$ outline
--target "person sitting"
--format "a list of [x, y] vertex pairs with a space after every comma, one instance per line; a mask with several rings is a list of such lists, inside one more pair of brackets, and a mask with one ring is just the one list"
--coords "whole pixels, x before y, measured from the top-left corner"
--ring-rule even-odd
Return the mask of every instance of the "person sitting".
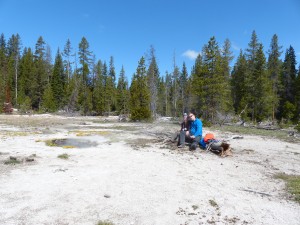
[[175, 142], [178, 138], [178, 144], [176, 145], [179, 145], [179, 142], [180, 132], [185, 132], [189, 131], [189, 123], [187, 113], [184, 113], [183, 116], [183, 120], [181, 124], [181, 129], [174, 134], [172, 138], [172, 142]]
[[178, 147], [180, 148], [185, 146], [185, 142], [191, 143], [190, 146], [190, 150], [196, 150], [197, 147], [202, 137], [202, 121], [198, 118], [196, 116], [196, 112], [193, 110], [191, 110], [188, 115], [190, 128], [189, 131], [185, 132], [180, 131], [180, 138]]

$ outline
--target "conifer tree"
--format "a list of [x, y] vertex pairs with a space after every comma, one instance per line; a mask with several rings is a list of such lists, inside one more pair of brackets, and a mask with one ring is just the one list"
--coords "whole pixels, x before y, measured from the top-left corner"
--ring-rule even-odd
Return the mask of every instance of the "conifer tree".
[[253, 94], [254, 93], [255, 93], [256, 86], [255, 65], [255, 61], [257, 58], [257, 53], [259, 48], [259, 44], [257, 36], [255, 31], [253, 31], [252, 34], [251, 39], [246, 50], [247, 68], [247, 70], [245, 74], [246, 92], [247, 96], [246, 97], [246, 101], [248, 105], [247, 110], [248, 108], [248, 113], [251, 118], [252, 121], [255, 122], [255, 98]]
[[100, 59], [97, 63], [95, 70], [95, 81], [94, 98], [95, 103], [94, 104], [94, 109], [98, 115], [102, 115], [104, 111], [105, 90], [104, 87], [105, 83], [104, 82], [103, 69], [103, 65]]
[[172, 116], [177, 116], [181, 114], [181, 108], [178, 107], [178, 102], [180, 94], [179, 81], [180, 74], [180, 70], [178, 66], [176, 64], [175, 55], [174, 53], [173, 64], [172, 81], [171, 98], [172, 96], [172, 106], [171, 110], [172, 112]]
[[295, 83], [295, 90], [296, 90], [295, 94], [296, 106], [296, 110], [295, 121], [299, 121], [298, 122], [299, 125], [300, 117], [300, 66], [299, 64], [298, 72]]
[[295, 87], [296, 81], [295, 83], [296, 77], [296, 59], [295, 52], [292, 46], [291, 46], [286, 50], [281, 77], [281, 81], [282, 87], [280, 93], [280, 106], [279, 119], [283, 118], [289, 120], [294, 119], [298, 116], [295, 114], [296, 106], [295, 98], [296, 92]]
[[180, 74], [179, 81], [179, 91], [180, 93], [179, 102], [178, 104], [182, 114], [188, 111], [188, 87], [187, 89], [188, 81], [188, 74], [185, 62], [183, 62], [182, 70]]
[[[247, 63], [245, 55], [241, 49], [240, 53], [235, 64], [232, 72], [231, 81], [231, 90], [233, 102], [233, 106], [236, 113], [240, 115], [243, 111], [244, 109], [246, 110], [248, 106], [248, 104], [246, 100], [247, 98], [246, 79], [245, 75], [247, 71]], [[241, 119], [245, 120], [247, 116], [245, 113], [241, 115]]]
[[166, 85], [164, 77], [160, 77], [159, 79], [158, 86], [158, 96], [157, 109], [157, 113], [162, 116], [166, 116], [166, 105], [167, 97], [165, 93], [166, 93]]
[[259, 122], [271, 115], [272, 109], [272, 99], [270, 98], [271, 92], [271, 85], [270, 81], [267, 77], [266, 68], [266, 60], [263, 49], [263, 45], [259, 43], [259, 47], [255, 58], [254, 71], [254, 76], [255, 80], [253, 81], [255, 86], [254, 92], [252, 93], [254, 101], [253, 108], [253, 114], [255, 121]]
[[80, 84], [79, 88], [78, 103], [80, 104], [83, 115], [87, 115], [92, 109], [92, 97], [91, 99], [92, 94], [91, 90], [89, 88], [91, 85], [90, 71], [89, 67], [91, 62], [91, 57], [92, 53], [89, 49], [89, 44], [85, 37], [84, 36], [79, 44], [79, 52], [78, 50], [79, 59], [81, 66], [81, 67], [78, 72], [81, 76], [80, 82], [78, 83]]
[[149, 89], [147, 85], [146, 69], [145, 64], [145, 60], [143, 56], [139, 61], [138, 66], [136, 72], [133, 76], [132, 81], [130, 88], [130, 107], [131, 119], [134, 120], [140, 120], [149, 119], [151, 118], [150, 103], [150, 96]]
[[168, 71], [166, 71], [165, 80], [165, 105], [165, 115], [168, 116], [173, 116], [173, 111], [172, 113], [173, 106], [172, 108], [173, 103], [173, 99], [174, 93], [173, 95], [174, 90], [173, 87], [172, 74], [168, 73]]
[[109, 66], [109, 70], [107, 78], [106, 76], [105, 89], [105, 97], [107, 108], [108, 114], [110, 114], [110, 112], [115, 110], [116, 108], [116, 89], [115, 82], [116, 76], [114, 64], [114, 60], [112, 56], [110, 58]]
[[[32, 104], [32, 101], [33, 98], [35, 93], [33, 89], [32, 90], [33, 85], [36, 81], [36, 76], [35, 72], [36, 70], [33, 52], [32, 52], [31, 48], [25, 48], [23, 52], [23, 54], [20, 60], [19, 75], [18, 101], [20, 103], [20, 107], [21, 107], [23, 102], [26, 100], [27, 105], [28, 103]], [[28, 110], [32, 108], [32, 105], [29, 108], [26, 104], [26, 106], [22, 108], [25, 110]]]
[[204, 74], [205, 76], [202, 56], [199, 54], [196, 59], [194, 67], [193, 67], [190, 79], [190, 86], [189, 90], [191, 90], [190, 95], [191, 101], [190, 106], [194, 109], [195, 109], [199, 112], [205, 113], [204, 110], [205, 106], [204, 105], [205, 101], [204, 84]]
[[56, 107], [54, 96], [52, 90], [50, 82], [46, 87], [43, 94], [42, 98], [42, 102], [41, 107], [42, 105], [42, 110], [45, 112], [55, 112], [57, 109], [57, 105]]
[[71, 43], [69, 39], [67, 39], [67, 41], [64, 47], [63, 54], [63, 55], [65, 58], [63, 62], [64, 62], [64, 65], [67, 76], [67, 80], [69, 81], [72, 71], [71, 63], [72, 65], [71, 58], [70, 60], [72, 50]]
[[129, 100], [129, 96], [128, 83], [127, 79], [125, 75], [125, 71], [123, 65], [122, 67], [118, 81], [117, 90], [117, 109], [119, 112], [119, 114], [127, 114], [129, 111], [129, 105], [128, 107]]
[[19, 34], [15, 34], [17, 35], [12, 35], [8, 42], [8, 48], [7, 46], [9, 60], [10, 62], [9, 63], [10, 65], [8, 70], [10, 83], [11, 88], [10, 88], [14, 93], [14, 100], [15, 106], [17, 106], [18, 82], [19, 71], [18, 71], [20, 59], [21, 51], [21, 40]]
[[65, 100], [65, 92], [66, 80], [67, 80], [64, 73], [64, 69], [62, 57], [60, 52], [58, 48], [58, 50], [55, 58], [55, 62], [53, 70], [52, 78], [50, 82], [54, 98], [54, 104], [56, 108], [56, 109], [63, 108], [66, 103]]
[[233, 59], [233, 56], [231, 50], [231, 44], [229, 40], [230, 39], [226, 39], [224, 43], [223, 47], [221, 51], [221, 77], [220, 75], [221, 88], [222, 92], [220, 96], [221, 96], [220, 102], [219, 109], [222, 115], [226, 117], [229, 112], [232, 112], [233, 108], [233, 101], [231, 97], [230, 78], [230, 72], [231, 70], [230, 65]]
[[221, 104], [222, 98], [222, 89], [223, 85], [222, 70], [222, 62], [218, 44], [216, 41], [215, 37], [211, 37], [207, 45], [204, 46], [203, 53], [203, 78], [204, 100], [203, 109], [205, 118], [213, 122], [217, 121], [216, 120], [216, 116]]
[[82, 37], [81, 41], [79, 44], [79, 52], [78, 50], [79, 59], [81, 66], [82, 66], [80, 70], [82, 77], [83, 84], [87, 86], [89, 85], [90, 81], [89, 72], [90, 74], [89, 68], [89, 64], [90, 66], [92, 52], [89, 49], [89, 44], [86, 38], [84, 37]]
[[42, 36], [40, 36], [37, 41], [35, 48], [34, 60], [35, 64], [35, 76], [32, 81], [31, 84], [32, 95], [31, 96], [32, 104], [34, 109], [37, 110], [40, 108], [42, 96], [44, 92], [44, 90], [48, 82], [46, 63], [45, 59], [46, 57], [46, 51], [45, 44], [46, 44]]
[[154, 118], [156, 117], [157, 109], [158, 93], [158, 89], [159, 75], [160, 77], [158, 66], [156, 61], [155, 50], [153, 46], [151, 46], [150, 49], [150, 53], [149, 66], [147, 72], [147, 80], [150, 93], [150, 106], [152, 117]]
[[7, 56], [6, 52], [7, 52], [6, 46], [6, 42], [3, 32], [0, 37], [0, 101], [1, 103], [0, 108], [0, 112], [2, 112], [2, 103], [5, 102], [5, 92], [7, 76]]
[[280, 76], [282, 64], [280, 57], [282, 53], [281, 48], [282, 48], [278, 43], [278, 38], [276, 34], [274, 34], [271, 41], [270, 48], [268, 52], [269, 56], [268, 57], [267, 67], [268, 71], [268, 77], [271, 82], [272, 88], [271, 96], [270, 96], [272, 104], [272, 119], [274, 122], [275, 118], [275, 114], [278, 112], [279, 102], [279, 98], [280, 80]]

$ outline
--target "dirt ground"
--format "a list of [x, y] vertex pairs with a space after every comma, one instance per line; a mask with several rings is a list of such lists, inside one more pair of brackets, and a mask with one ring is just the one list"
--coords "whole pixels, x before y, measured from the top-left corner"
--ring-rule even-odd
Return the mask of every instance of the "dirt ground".
[[[275, 139], [252, 135], [242, 135], [243, 139], [232, 139], [234, 134], [228, 132], [224, 133], [213, 131], [219, 139], [227, 139], [233, 150], [233, 156], [222, 158], [212, 153], [198, 149], [191, 153], [188, 148], [180, 149], [168, 140], [179, 127], [178, 123], [162, 120], [152, 123], [140, 123], [118, 122], [117, 117], [70, 117], [47, 115], [0, 115], [0, 224], [11, 225], [32, 224], [63, 225], [67, 224], [94, 225], [101, 221], [109, 221], [116, 225], [167, 225], [226, 224], [300, 224], [300, 205], [292, 200], [287, 192], [284, 181], [274, 178], [275, 174], [283, 173], [300, 176], [300, 143], [290, 143]], [[204, 127], [204, 133], [212, 131]], [[67, 158], [60, 158], [64, 153]]]

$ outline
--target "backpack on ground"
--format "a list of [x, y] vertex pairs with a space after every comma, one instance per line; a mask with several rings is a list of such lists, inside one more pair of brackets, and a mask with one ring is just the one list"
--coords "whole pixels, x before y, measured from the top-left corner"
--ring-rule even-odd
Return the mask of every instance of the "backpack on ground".
[[212, 133], [207, 133], [200, 141], [200, 143], [199, 143], [202, 148], [206, 149], [206, 151], [210, 151], [218, 155], [223, 157], [232, 155], [232, 152], [229, 144], [222, 140], [218, 140], [216, 139], [214, 134]]
[[208, 144], [211, 140], [215, 139], [215, 137], [213, 133], [208, 133], [203, 137], [205, 138], [203, 138], [205, 143]]

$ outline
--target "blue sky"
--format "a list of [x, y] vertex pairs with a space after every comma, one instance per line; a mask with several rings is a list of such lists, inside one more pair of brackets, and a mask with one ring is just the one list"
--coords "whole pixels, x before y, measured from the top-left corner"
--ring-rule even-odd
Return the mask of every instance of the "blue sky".
[[109, 57], [113, 55], [117, 76], [123, 64], [127, 76], [130, 80], [137, 67], [139, 59], [149, 51], [151, 45], [155, 47], [160, 74], [164, 76], [167, 69], [170, 73], [173, 68], [173, 59], [175, 55], [176, 65], [182, 68], [182, 62], [186, 63], [189, 73], [194, 61], [194, 57], [208, 41], [210, 37], [215, 36], [221, 47], [225, 39], [230, 39], [232, 46], [232, 50], [236, 59], [240, 49], [246, 49], [250, 40], [252, 31], [256, 31], [259, 40], [264, 46], [265, 53], [269, 48], [271, 39], [274, 34], [278, 34], [279, 44], [283, 46], [283, 58], [285, 50], [291, 45], [295, 48], [297, 60], [300, 63], [300, 0], [183, 0], [92, 0], [81, 1], [75, 0], [0, 0], [0, 32], [5, 35], [7, 41], [12, 34], [19, 33], [23, 47], [30, 47], [34, 49], [38, 37], [42, 36], [47, 44], [51, 47], [53, 59], [58, 48], [62, 50], [68, 38], [70, 39], [73, 49], [77, 51], [78, 46], [83, 36], [87, 39], [90, 45], [90, 49], [96, 55], [96, 59], [100, 59], [109, 63]]

